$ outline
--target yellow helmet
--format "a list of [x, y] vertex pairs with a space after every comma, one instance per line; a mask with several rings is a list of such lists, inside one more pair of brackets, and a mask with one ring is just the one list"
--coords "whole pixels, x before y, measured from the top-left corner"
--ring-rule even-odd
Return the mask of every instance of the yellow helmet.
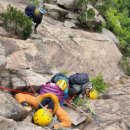
[[67, 87], [67, 82], [64, 80], [58, 80], [56, 84], [57, 85], [64, 91]]
[[94, 89], [92, 89], [89, 94], [89, 98], [92, 99], [97, 99], [97, 98], [99, 95], [98, 91], [97, 91]]
[[38, 16], [40, 15], [40, 12], [38, 8], [36, 8], [34, 12], [35, 15]]
[[49, 124], [51, 122], [52, 118], [52, 113], [50, 112], [46, 109], [40, 108], [42, 109], [39, 109], [34, 113], [33, 118], [34, 123], [40, 126], [45, 126]]

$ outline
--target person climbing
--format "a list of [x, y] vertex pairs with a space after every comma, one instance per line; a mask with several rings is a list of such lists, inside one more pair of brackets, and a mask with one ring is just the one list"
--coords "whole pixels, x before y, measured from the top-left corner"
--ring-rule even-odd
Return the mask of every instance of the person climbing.
[[[56, 95], [51, 93], [48, 93], [37, 96], [37, 97], [27, 94], [26, 94], [19, 93], [15, 95], [16, 100], [21, 104], [28, 110], [28, 104], [35, 108], [35, 111], [33, 115], [33, 120], [34, 124], [41, 126], [52, 126], [54, 129], [67, 128], [71, 127], [71, 120], [69, 116], [66, 112], [65, 110], [64, 110], [60, 107], [58, 99]], [[56, 115], [58, 119], [60, 122], [61, 123], [57, 123], [57, 122], [53, 120], [55, 115]], [[53, 126], [52, 123], [53, 121], [54, 125]]]
[[34, 26], [34, 33], [37, 33], [37, 28], [41, 22], [43, 17], [43, 15], [46, 11], [42, 8], [37, 8], [36, 6], [32, 5], [28, 5], [27, 7], [26, 5], [25, 11], [25, 15], [26, 15], [31, 19], [32, 19], [35, 25]]

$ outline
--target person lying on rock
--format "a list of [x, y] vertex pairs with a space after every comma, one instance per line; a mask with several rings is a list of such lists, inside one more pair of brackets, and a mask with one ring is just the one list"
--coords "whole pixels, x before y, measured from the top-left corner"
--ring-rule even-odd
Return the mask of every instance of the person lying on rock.
[[[26, 108], [29, 108], [25, 106], [27, 105], [25, 104], [29, 104], [35, 108], [35, 111], [33, 115], [33, 120], [34, 124], [41, 126], [51, 126], [55, 129], [65, 128], [69, 128], [71, 125], [71, 120], [68, 114], [60, 107], [58, 99], [56, 95], [51, 93], [48, 93], [37, 96], [37, 97], [27, 94], [25, 94], [19, 93], [15, 95], [16, 100]], [[57, 123], [57, 122], [53, 120], [53, 118], [56, 114], [57, 118], [60, 122], [61, 123]], [[52, 123], [53, 121], [53, 125]]]
[[32, 19], [35, 25], [34, 26], [34, 33], [37, 33], [37, 28], [41, 22], [43, 17], [43, 15], [46, 11], [45, 10], [41, 8], [37, 8], [36, 6], [32, 5], [28, 5], [27, 7], [26, 5], [25, 11], [25, 15], [26, 15], [31, 19]]

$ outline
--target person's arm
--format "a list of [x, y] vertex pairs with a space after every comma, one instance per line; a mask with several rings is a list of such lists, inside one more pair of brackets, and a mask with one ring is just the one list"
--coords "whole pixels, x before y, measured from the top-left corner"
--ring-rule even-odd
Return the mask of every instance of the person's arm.
[[65, 128], [69, 128], [71, 126], [72, 122], [68, 114], [64, 109], [59, 106], [57, 110], [56, 115], [58, 119], [60, 122], [60, 123], [54, 125], [54, 129]]
[[25, 94], [19, 93], [15, 95], [16, 100], [20, 103], [26, 102], [31, 105], [35, 108], [37, 108], [39, 104], [38, 101], [38, 96], [37, 98], [34, 96], [27, 94]]

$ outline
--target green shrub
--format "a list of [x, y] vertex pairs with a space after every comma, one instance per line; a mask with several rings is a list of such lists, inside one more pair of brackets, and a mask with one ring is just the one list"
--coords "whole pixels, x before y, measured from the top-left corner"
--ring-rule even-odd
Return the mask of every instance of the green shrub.
[[32, 31], [32, 21], [19, 10], [16, 9], [18, 8], [15, 8], [10, 5], [8, 5], [7, 10], [6, 12], [0, 13], [0, 19], [2, 23], [1, 22], [1, 26], [3, 26], [6, 30], [12, 34], [17, 35], [19, 38], [26, 39], [29, 37]]
[[97, 76], [90, 79], [91, 83], [92, 82], [94, 89], [95, 89], [100, 93], [104, 92], [107, 88], [107, 85], [104, 80], [102, 75], [100, 74], [98, 75]]
[[102, 23], [99, 22], [94, 19], [95, 15], [95, 10], [92, 8], [88, 8], [88, 4], [92, 4], [90, 5], [94, 6], [93, 2], [94, 4], [95, 0], [75, 0], [75, 4], [74, 9], [79, 10], [80, 10], [79, 14], [80, 14], [78, 19], [79, 19], [80, 24], [79, 26], [85, 29], [92, 31], [100, 32], [102, 31], [102, 27], [103, 27]]
[[119, 64], [119, 65], [123, 70], [126, 75], [130, 76], [130, 58], [128, 57], [123, 56], [120, 61]]
[[130, 57], [130, 46], [129, 48], [130, 44], [130, 16], [129, 18], [130, 14], [130, 0], [126, 1], [127, 0], [114, 0], [111, 5], [111, 7], [110, 7], [105, 11], [104, 16], [106, 20], [107, 25], [106, 27], [110, 30], [116, 35], [120, 42], [120, 45], [119, 46], [122, 53], [125, 57]]

